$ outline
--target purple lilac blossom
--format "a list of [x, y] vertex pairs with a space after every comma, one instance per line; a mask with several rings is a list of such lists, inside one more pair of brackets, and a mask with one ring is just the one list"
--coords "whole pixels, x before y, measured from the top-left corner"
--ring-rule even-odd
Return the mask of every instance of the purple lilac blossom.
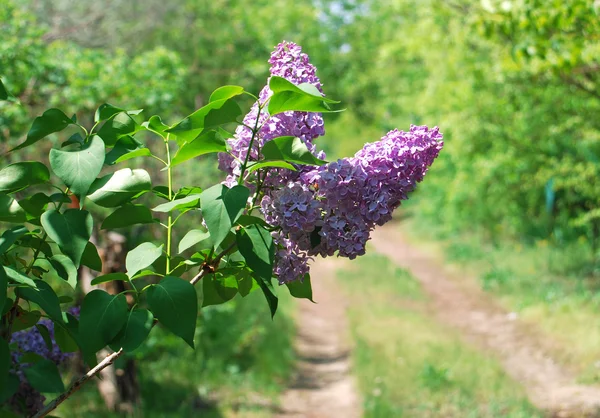
[[[275, 192], [263, 199], [262, 210], [268, 223], [281, 228], [281, 236], [275, 240], [280, 243], [286, 241], [276, 256], [276, 272], [281, 283], [302, 278], [309, 267], [303, 265], [311, 256], [320, 255], [324, 257], [335, 254], [352, 259], [365, 253], [365, 247], [372, 230], [390, 220], [392, 213], [423, 178], [429, 167], [438, 155], [443, 145], [442, 136], [437, 128], [430, 129], [425, 126], [411, 126], [409, 132], [392, 130], [378, 142], [367, 144], [354, 157], [339, 160], [303, 173], [297, 182], [289, 184], [282, 192]], [[321, 241], [313, 247], [310, 239], [316, 233]], [[313, 214], [317, 211], [321, 213], [316, 220]], [[306, 212], [310, 206], [310, 217]], [[280, 261], [285, 265], [279, 269]]]
[[[235, 184], [241, 173], [242, 161], [246, 158], [252, 137], [252, 127], [262, 125], [252, 145], [250, 152], [249, 161], [259, 161], [258, 149], [268, 141], [281, 136], [294, 136], [300, 138], [309, 150], [322, 159], [326, 158], [323, 152], [317, 154], [313, 140], [320, 136], [324, 135], [324, 126], [323, 119], [320, 113], [290, 111], [270, 116], [266, 108], [262, 109], [259, 116], [259, 104], [264, 105], [272, 94], [268, 84], [260, 92], [258, 102], [253, 105], [250, 111], [244, 118], [244, 125], [238, 126], [233, 138], [228, 140], [232, 155], [224, 153], [219, 153], [219, 168], [228, 174], [226, 184]], [[277, 45], [269, 60], [271, 76], [280, 76], [295, 84], [310, 83], [322, 92], [322, 86], [316, 74], [316, 69], [309, 61], [308, 55], [302, 52], [301, 47], [294, 43], [285, 41]], [[279, 186], [297, 178], [298, 174], [291, 170], [279, 169], [271, 172], [266, 183], [273, 187]]]

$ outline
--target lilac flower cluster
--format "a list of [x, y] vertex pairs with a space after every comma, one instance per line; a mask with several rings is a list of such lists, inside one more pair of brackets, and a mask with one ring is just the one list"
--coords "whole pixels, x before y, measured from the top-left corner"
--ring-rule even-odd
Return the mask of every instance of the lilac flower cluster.
[[[14, 410], [30, 415], [36, 412], [42, 408], [46, 398], [29, 384], [23, 371], [30, 364], [24, 363], [20, 363], [22, 356], [27, 353], [33, 353], [50, 360], [58, 365], [63, 363], [74, 355], [71, 353], [63, 353], [58, 346], [55, 340], [54, 325], [52, 321], [44, 319], [37, 322], [48, 329], [50, 338], [52, 343], [52, 348], [48, 347], [42, 335], [36, 327], [16, 332], [12, 334], [11, 343], [15, 345], [16, 349], [11, 351], [12, 361], [14, 365], [18, 365], [15, 369], [20, 382], [19, 387], [10, 400], [10, 404]], [[68, 312], [75, 316], [79, 316], [79, 308], [71, 308]]]
[[[297, 181], [289, 183], [285, 188], [264, 197], [261, 206], [267, 222], [281, 228], [281, 233], [289, 240], [284, 247], [289, 254], [278, 253], [276, 271], [282, 283], [303, 277], [306, 269], [302, 264], [311, 256], [320, 255], [324, 257], [336, 254], [352, 259], [365, 253], [365, 247], [372, 230], [390, 220], [393, 212], [422, 179], [443, 146], [442, 137], [437, 128], [430, 129], [425, 126], [411, 126], [409, 133], [396, 130], [390, 132], [379, 141], [365, 146], [351, 158], [342, 159], [303, 173]], [[280, 261], [284, 264], [285, 268], [279, 268]]]
[[[244, 118], [244, 125], [240, 125], [235, 132], [234, 137], [228, 140], [231, 154], [223, 153], [219, 154], [219, 168], [228, 174], [226, 184], [231, 185], [237, 183], [237, 179], [241, 174], [241, 164], [250, 151], [249, 161], [255, 161], [259, 159], [258, 150], [267, 142], [275, 138], [283, 136], [294, 136], [300, 138], [314, 154], [324, 159], [324, 153], [317, 154], [313, 140], [320, 136], [324, 135], [324, 126], [323, 119], [320, 113], [290, 111], [270, 116], [266, 108], [262, 109], [259, 116], [259, 106], [265, 106], [268, 100], [272, 96], [272, 92], [267, 84], [261, 91], [259, 95], [259, 101], [253, 105], [250, 111]], [[284, 41], [277, 46], [269, 61], [271, 76], [280, 76], [295, 84], [310, 83], [322, 92], [322, 86], [316, 74], [316, 69], [309, 61], [307, 54], [302, 53], [301, 47], [291, 42]], [[283, 184], [292, 177], [294, 172], [281, 169], [279, 173], [271, 173], [268, 183]], [[252, 130], [254, 126], [260, 128], [249, 152], [252, 139]]]

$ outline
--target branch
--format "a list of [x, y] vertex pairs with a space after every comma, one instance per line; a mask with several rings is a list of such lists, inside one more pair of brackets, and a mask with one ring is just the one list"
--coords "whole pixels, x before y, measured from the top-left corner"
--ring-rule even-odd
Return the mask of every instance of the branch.
[[68, 390], [56, 398], [40, 411], [33, 416], [33, 418], [39, 418], [44, 417], [54, 410], [63, 402], [78, 390], [89, 380], [93, 378], [98, 373], [107, 367], [111, 365], [124, 353], [123, 349], [120, 350], [111, 354], [80, 378], [73, 383], [68, 389]]

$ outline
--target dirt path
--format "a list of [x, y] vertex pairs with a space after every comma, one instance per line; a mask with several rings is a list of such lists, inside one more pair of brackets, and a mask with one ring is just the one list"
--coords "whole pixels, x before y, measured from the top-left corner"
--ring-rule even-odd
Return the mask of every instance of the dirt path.
[[305, 301], [300, 301], [297, 320], [298, 332], [295, 348], [298, 356], [297, 373], [292, 386], [285, 392], [281, 402], [283, 410], [276, 416], [280, 418], [329, 418], [333, 417], [358, 418], [362, 416], [361, 403], [354, 380], [351, 376], [349, 355], [351, 347], [344, 302], [335, 282], [335, 270], [341, 265], [337, 260], [321, 259], [311, 267], [311, 275], [315, 278], [312, 283], [316, 304]]
[[431, 298], [440, 321], [459, 329], [468, 340], [495, 353], [502, 362], [507, 373], [514, 379], [523, 385], [532, 403], [541, 409], [549, 412], [553, 416], [562, 417], [600, 416], [600, 388], [575, 384], [574, 375], [555, 362], [543, 347], [548, 347], [547, 343], [524, 325], [495, 303], [492, 298], [477, 287], [464, 285], [465, 280], [460, 280], [445, 268], [433, 256], [410, 245], [401, 235], [397, 223], [392, 223], [373, 232], [372, 239], [372, 246], [375, 250], [388, 257], [398, 265], [410, 271], [420, 282]]

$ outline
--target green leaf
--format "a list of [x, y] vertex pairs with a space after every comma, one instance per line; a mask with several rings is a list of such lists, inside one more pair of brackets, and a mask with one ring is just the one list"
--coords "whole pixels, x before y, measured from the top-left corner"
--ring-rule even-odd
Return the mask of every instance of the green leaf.
[[13, 323], [13, 327], [12, 331], [16, 332], [27, 329], [34, 326], [41, 318], [41, 311], [26, 311], [20, 310], [18, 315]]
[[49, 169], [42, 163], [33, 161], [27, 161], [25, 162], [19, 162], [11, 164], [0, 170], [0, 192], [9, 193], [13, 193], [34, 185], [46, 183], [50, 177]]
[[238, 293], [236, 277], [232, 275], [225, 275], [218, 273], [207, 276], [202, 279], [203, 302], [202, 307], [221, 304], [231, 300]]
[[232, 98], [240, 95], [244, 93], [244, 88], [239, 86], [231, 85], [227, 85], [218, 88], [212, 93], [209, 99], [209, 102], [213, 102], [219, 100], [224, 100]]
[[245, 227], [251, 225], [260, 225], [267, 228], [270, 226], [264, 221], [264, 219], [254, 216], [248, 215], [243, 214], [238, 218], [237, 223], [238, 224]]
[[105, 207], [116, 207], [122, 205], [141, 193], [151, 190], [151, 180], [150, 176], [146, 170], [125, 168], [108, 175], [95, 180], [90, 188], [88, 198], [100, 206]]
[[171, 166], [175, 166], [196, 157], [209, 153], [226, 152], [227, 148], [225, 140], [219, 132], [212, 130], [202, 134], [190, 141], [184, 142], [171, 161]]
[[178, 252], [181, 253], [195, 245], [203, 241], [207, 241], [209, 248], [212, 244], [210, 242], [210, 235], [207, 231], [199, 229], [192, 229], [183, 237], [179, 243]]
[[234, 99], [221, 99], [209, 103], [205, 106], [196, 111], [178, 123], [172, 128], [165, 130], [188, 142], [198, 136], [201, 132], [209, 130], [228, 123], [236, 122], [239, 117], [242, 116], [242, 110]]
[[262, 168], [282, 168], [294, 171], [297, 169], [291, 164], [284, 161], [263, 161], [255, 163], [248, 168], [248, 173], [255, 171]]
[[246, 187], [239, 185], [229, 189], [226, 185], [218, 184], [202, 192], [201, 197], [201, 207], [203, 216], [211, 236], [214, 248], [218, 247], [225, 238], [233, 225], [242, 213], [246, 206], [250, 191]]
[[162, 255], [163, 245], [157, 246], [149, 241], [141, 244], [129, 252], [126, 257], [126, 268], [128, 277], [132, 277], [139, 271], [151, 265]]
[[14, 151], [32, 145], [50, 134], [61, 131], [74, 122], [60, 110], [54, 108], [46, 111], [40, 116], [36, 117], [28, 133], [25, 141], [10, 151]]
[[55, 321], [62, 321], [62, 312], [60, 306], [60, 302], [56, 294], [49, 284], [41, 280], [35, 280], [35, 287], [19, 287], [17, 290], [17, 294], [23, 299], [35, 303], [46, 312], [47, 315]]
[[306, 274], [303, 279], [299, 280], [295, 280], [291, 282], [285, 283], [291, 295], [296, 298], [304, 298], [309, 300], [314, 303], [312, 291], [310, 275]]
[[61, 254], [56, 254], [49, 260], [51, 264], [56, 271], [59, 277], [68, 282], [69, 285], [75, 290], [77, 283], [77, 269], [69, 257]]
[[8, 266], [4, 266], [4, 270], [10, 282], [17, 283], [17, 284], [36, 288], [36, 282], [32, 279], [27, 276]]
[[56, 242], [63, 253], [69, 257], [78, 269], [81, 259], [92, 233], [93, 225], [93, 220], [91, 214], [85, 210], [73, 209], [68, 209], [62, 214], [56, 210], [52, 209], [44, 213], [41, 217], [41, 223], [49, 237]]
[[65, 391], [65, 387], [57, 367], [53, 361], [46, 359], [44, 359], [24, 369], [24, 373], [29, 383], [32, 387], [40, 392], [49, 393], [61, 393]]
[[147, 290], [148, 294], [147, 298], [150, 309], [162, 324], [168, 329], [176, 335], [180, 337], [194, 349], [194, 338], [198, 309], [198, 298], [194, 287], [187, 281], [176, 277], [166, 276], [157, 284], [152, 286]]
[[273, 93], [270, 99], [268, 107], [269, 114], [272, 116], [282, 112], [289, 111], [324, 112], [333, 112], [328, 105], [328, 103], [338, 103], [340, 102], [323, 97], [321, 93], [313, 86], [309, 84], [302, 84], [297, 86], [284, 78], [276, 76], [272, 76], [269, 82], [269, 86]]
[[25, 212], [15, 199], [10, 196], [0, 193], [0, 222], [4, 222], [19, 223], [25, 222], [27, 219]]
[[53, 171], [70, 189], [72, 193], [79, 197], [79, 200], [82, 202], [92, 184], [100, 172], [104, 163], [105, 153], [105, 146], [103, 141], [97, 136], [93, 136], [89, 143], [79, 150], [73, 151], [66, 151], [55, 149], [51, 149], [49, 159]]
[[164, 124], [159, 116], [154, 115], [147, 121], [142, 123], [142, 126], [148, 130], [153, 132], [166, 139], [167, 135], [166, 130], [170, 127]]
[[135, 122], [127, 112], [120, 112], [109, 118], [102, 126], [98, 132], [98, 136], [102, 139], [107, 147], [113, 147], [122, 136], [135, 133], [139, 129], [139, 125]]
[[236, 241], [240, 252], [244, 258], [247, 264], [254, 272], [265, 280], [269, 280], [273, 274], [273, 265], [275, 252], [275, 248], [272, 237], [269, 231], [262, 226], [254, 224], [236, 231]]
[[0, 255], [4, 254], [16, 241], [16, 240], [30, 231], [24, 226], [17, 226], [5, 231], [0, 238]]
[[[8, 276], [3, 266], [0, 265], [0, 313], [4, 311], [4, 309], [7, 299]], [[2, 376], [0, 372], [0, 381]]]
[[63, 323], [55, 323], [54, 332], [54, 338], [60, 349], [64, 353], [69, 353], [78, 351], [80, 348], [78, 341], [78, 320], [72, 315], [68, 313], [63, 313]]
[[80, 264], [85, 266], [95, 271], [102, 271], [102, 261], [98, 253], [96, 246], [92, 242], [88, 242], [84, 250], [81, 260]]
[[71, 145], [78, 144], [81, 146], [83, 146], [85, 142], [85, 140], [81, 134], [79, 133], [75, 133], [69, 137], [67, 141], [66, 141], [61, 144], [61, 148], [63, 148]]
[[133, 137], [129, 135], [125, 135], [118, 139], [112, 150], [106, 153], [104, 163], [106, 165], [113, 165], [118, 162], [123, 161], [131, 158], [125, 158], [130, 154], [132, 154], [143, 149], [145, 149], [142, 143]]
[[53, 348], [53, 343], [48, 329], [45, 325], [41, 324], [36, 324], [35, 327], [42, 337], [47, 348], [50, 352]]
[[[20, 380], [16, 375], [12, 374], [8, 374], [8, 378], [5, 382], [1, 381], [1, 376], [0, 379], [0, 404], [3, 404], [11, 398], [15, 394], [18, 389], [20, 385]], [[8, 411], [0, 408], [0, 415], [4, 418], [20, 418], [19, 416]]]
[[11, 356], [9, 347], [7, 342], [2, 338], [0, 341], [0, 388], [4, 389], [5, 385], [7, 384], [11, 362]]
[[78, 330], [80, 338], [86, 352], [90, 353], [94, 353], [101, 349], [114, 339], [127, 320], [127, 314], [128, 308], [125, 296], [121, 294], [113, 296], [102, 290], [96, 289], [87, 294], [82, 303]]
[[36, 193], [28, 197], [19, 201], [19, 205], [29, 214], [38, 217], [44, 212], [48, 204], [52, 201], [51, 198], [43, 193]]
[[0, 80], [0, 100], [8, 100], [9, 96], [9, 94], [3, 83], [1, 79]]
[[263, 292], [267, 301], [269, 307], [270, 309], [271, 315], [273, 318], [277, 310], [278, 304], [278, 299], [276, 295], [275, 290], [272, 284], [271, 279], [264, 279], [258, 276], [255, 276], [256, 281], [259, 286]]
[[152, 211], [166, 213], [171, 212], [175, 210], [179, 210], [193, 208], [198, 207], [199, 202], [202, 194], [192, 194], [180, 199], [176, 199], [170, 202], [159, 205], [152, 209]]
[[[124, 154], [115, 160], [115, 163], [118, 163], [126, 161], [135, 158], [139, 157], [150, 156], [152, 155], [151, 151], [147, 148], [143, 148]], [[105, 162], [106, 164], [106, 159]]]
[[100, 105], [98, 109], [96, 110], [94, 118], [94, 122], [104, 121], [121, 112], [124, 112], [125, 110], [114, 106], [110, 104], [105, 103], [105, 104]]
[[116, 273], [110, 273], [96, 277], [91, 281], [91, 285], [98, 285], [98, 284], [110, 282], [115, 281], [128, 281], [128, 276], [124, 273], [118, 272], [114, 272]]
[[154, 317], [152, 313], [145, 309], [132, 309], [129, 313], [125, 324], [110, 345], [113, 350], [117, 351], [121, 348], [127, 352], [135, 351], [147, 338], [153, 326], [154, 321]]
[[125, 227], [137, 224], [149, 224], [154, 222], [153, 216], [150, 210], [147, 206], [139, 204], [127, 204], [117, 209], [105, 219], [101, 226], [101, 229], [112, 229]]
[[306, 165], [314, 165], [319, 166], [327, 163], [328, 162], [316, 158], [309, 150], [300, 138], [289, 136], [279, 137], [265, 143], [261, 151], [265, 159], [269, 161], [286, 161], [284, 162]]

